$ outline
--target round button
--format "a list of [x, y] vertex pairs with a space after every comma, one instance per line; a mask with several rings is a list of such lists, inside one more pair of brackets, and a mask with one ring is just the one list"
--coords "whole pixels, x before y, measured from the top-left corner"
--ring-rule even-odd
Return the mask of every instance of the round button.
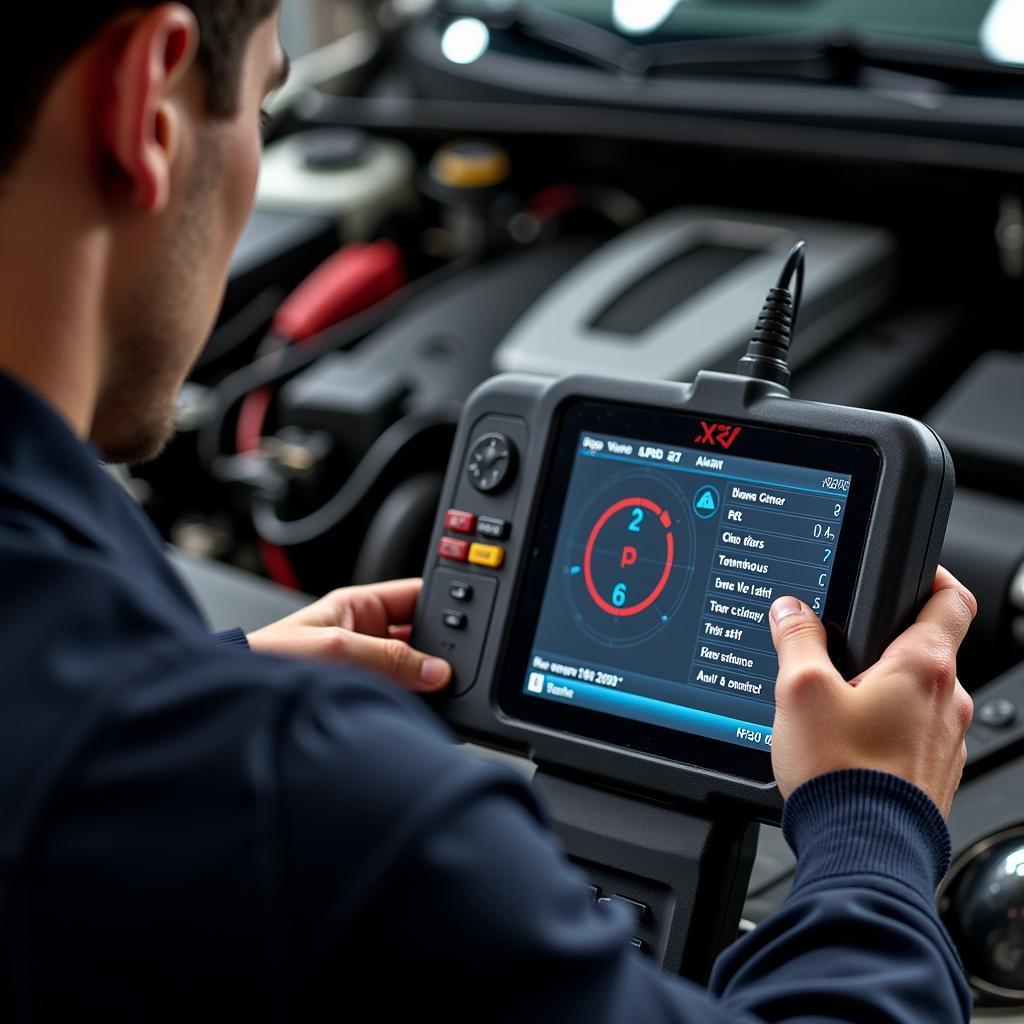
[[1017, 716], [1017, 706], [1006, 698], [989, 700], [978, 709], [977, 717], [981, 723], [993, 728], [1005, 728], [1012, 724]]
[[467, 465], [467, 474], [473, 487], [484, 494], [498, 491], [512, 481], [516, 466], [516, 450], [512, 441], [502, 434], [492, 433], [480, 437], [474, 444], [470, 453]]

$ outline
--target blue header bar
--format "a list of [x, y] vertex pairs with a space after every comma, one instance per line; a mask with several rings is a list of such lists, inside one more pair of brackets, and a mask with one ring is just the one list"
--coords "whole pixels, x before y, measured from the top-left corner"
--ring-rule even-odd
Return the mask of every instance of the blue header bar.
[[[651, 467], [689, 474], [726, 479], [735, 483], [770, 488], [775, 491], [820, 495], [839, 502], [845, 502], [852, 481], [851, 475], [729, 455], [712, 449], [707, 451], [643, 442], [585, 431], [580, 437], [578, 454], [585, 457]], [[738, 501], [758, 502], [760, 496], [755, 494], [746, 499], [742, 494], [736, 496]], [[799, 504], [795, 497], [791, 505]], [[809, 510], [807, 514], [815, 514], [816, 510]]]

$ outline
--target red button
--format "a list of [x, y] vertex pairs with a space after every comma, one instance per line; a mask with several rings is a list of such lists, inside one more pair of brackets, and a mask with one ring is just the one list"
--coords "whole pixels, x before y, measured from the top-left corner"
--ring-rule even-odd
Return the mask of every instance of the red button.
[[439, 555], [447, 559], [465, 562], [468, 557], [470, 542], [447, 537], [441, 539], [439, 547]]
[[466, 534], [472, 534], [476, 532], [477, 524], [477, 516], [473, 514], [452, 509], [448, 511], [446, 517], [446, 529], [451, 532]]

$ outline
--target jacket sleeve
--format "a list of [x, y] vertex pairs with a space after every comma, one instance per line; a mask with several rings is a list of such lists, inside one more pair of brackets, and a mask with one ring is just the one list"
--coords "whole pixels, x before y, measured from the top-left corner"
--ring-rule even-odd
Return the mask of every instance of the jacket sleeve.
[[240, 627], [228, 630], [214, 633], [212, 636], [213, 641], [220, 646], [230, 648], [237, 648], [245, 650], [249, 650], [250, 648], [246, 634]]
[[939, 811], [914, 787], [881, 773], [842, 773], [811, 782], [790, 800], [787, 830], [801, 857], [801, 876], [784, 909], [721, 957], [710, 991], [659, 971], [649, 959], [629, 948], [630, 923], [625, 911], [592, 902], [583, 873], [568, 860], [525, 783], [510, 771], [460, 757], [420, 777], [420, 793], [392, 835], [360, 869], [357, 904], [348, 903], [346, 920], [333, 922], [345, 939], [341, 957], [345, 975], [372, 987], [381, 1018], [443, 1005], [447, 1021], [542, 1022], [753, 1024], [758, 1021], [871, 1022], [922, 1020], [957, 1023], [968, 1020], [969, 1002], [956, 955], [932, 907], [930, 893], [948, 858], [948, 840]]
[[957, 952], [937, 913], [933, 895], [950, 862], [949, 834], [938, 808], [921, 790], [894, 776], [862, 769], [827, 774], [799, 788], [787, 801], [783, 822], [785, 836], [799, 859], [794, 887], [780, 910], [718, 959], [709, 988], [722, 1007], [770, 1021], [904, 1022], [914, 1020], [966, 1024], [971, 1018], [970, 992]]

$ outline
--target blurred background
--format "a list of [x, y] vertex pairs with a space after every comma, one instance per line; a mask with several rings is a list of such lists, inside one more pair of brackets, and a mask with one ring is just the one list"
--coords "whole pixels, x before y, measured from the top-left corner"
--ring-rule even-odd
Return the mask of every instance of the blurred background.
[[281, 20], [283, 42], [288, 53], [294, 57], [299, 57], [353, 30], [359, 22], [358, 6], [348, 0], [283, 0]]
[[[229, 575], [241, 588], [210, 610], [228, 626], [261, 608], [253, 593], [306, 592], [421, 572], [460, 409], [473, 388], [501, 370], [556, 374], [578, 370], [688, 381], [700, 368], [731, 369], [785, 254], [798, 237], [809, 243], [806, 289], [792, 356], [797, 397], [911, 414], [934, 426], [953, 450], [959, 485], [942, 560], [978, 595], [981, 609], [959, 669], [978, 706], [965, 785], [951, 820], [958, 861], [940, 900], [984, 1008], [1024, 1006], [1024, 532], [1024, 0], [382, 0], [284, 0], [282, 35], [296, 65], [292, 81], [274, 100], [256, 211], [235, 257], [222, 316], [179, 402], [178, 437], [160, 461], [133, 471], [131, 485], [206, 599]], [[752, 928], [784, 895], [793, 865], [783, 845], [766, 832], [745, 914]]]

